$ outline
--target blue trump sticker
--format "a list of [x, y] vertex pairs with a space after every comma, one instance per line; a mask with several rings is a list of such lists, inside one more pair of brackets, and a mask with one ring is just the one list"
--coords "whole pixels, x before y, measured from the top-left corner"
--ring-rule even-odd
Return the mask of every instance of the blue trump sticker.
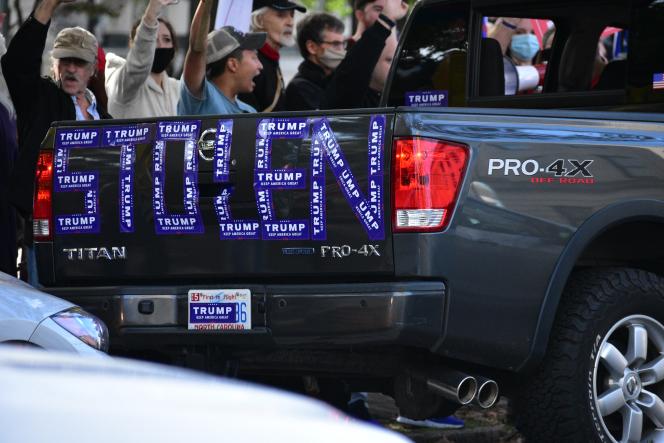
[[261, 119], [258, 124], [257, 136], [261, 138], [305, 138], [308, 134], [309, 125], [306, 118], [271, 118], [269, 119]]
[[190, 313], [190, 321], [193, 323], [236, 323], [236, 317], [237, 303], [198, 303], [189, 305]]
[[448, 107], [448, 90], [432, 90], [430, 91], [424, 91], [406, 92], [405, 97], [405, 106], [412, 107]]
[[119, 146], [123, 145], [145, 143], [150, 140], [150, 131], [151, 125], [147, 124], [140, 124], [142, 125], [123, 126], [113, 127], [103, 130], [103, 146]]
[[101, 139], [99, 129], [95, 128], [69, 128], [65, 129], [59, 129], [56, 131], [55, 148], [64, 148], [75, 147], [79, 148], [86, 147], [99, 147]]

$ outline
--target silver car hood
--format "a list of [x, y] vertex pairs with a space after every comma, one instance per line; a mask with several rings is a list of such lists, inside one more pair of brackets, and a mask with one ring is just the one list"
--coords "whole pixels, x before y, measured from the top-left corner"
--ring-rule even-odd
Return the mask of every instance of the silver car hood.
[[38, 324], [43, 319], [61, 311], [74, 307], [75, 305], [71, 303], [40, 291], [18, 279], [12, 277], [7, 274], [0, 272], [0, 322], [15, 319], [21, 319], [27, 321], [32, 321]]
[[90, 441], [97, 443], [144, 443], [148, 442], [177, 443], [196, 441], [294, 443], [407, 443], [411, 440], [374, 425], [357, 422], [329, 406], [318, 401], [275, 389], [154, 364], [117, 359], [86, 359], [75, 355], [24, 349], [11, 349], [0, 347], [0, 426], [3, 443], [36, 442], [62, 443]]

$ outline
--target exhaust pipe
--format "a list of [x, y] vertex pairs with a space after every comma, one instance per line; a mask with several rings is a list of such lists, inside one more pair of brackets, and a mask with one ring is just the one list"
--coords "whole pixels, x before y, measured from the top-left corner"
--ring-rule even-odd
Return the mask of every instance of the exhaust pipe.
[[482, 377], [477, 377], [477, 392], [472, 402], [484, 409], [492, 407], [498, 399], [499, 395], [499, 391], [498, 384], [493, 380]]
[[427, 388], [432, 392], [448, 400], [464, 405], [470, 403], [477, 395], [478, 387], [478, 383], [475, 377], [459, 372], [451, 370], [446, 370], [442, 371], [436, 371], [435, 375], [427, 378], [426, 381]]

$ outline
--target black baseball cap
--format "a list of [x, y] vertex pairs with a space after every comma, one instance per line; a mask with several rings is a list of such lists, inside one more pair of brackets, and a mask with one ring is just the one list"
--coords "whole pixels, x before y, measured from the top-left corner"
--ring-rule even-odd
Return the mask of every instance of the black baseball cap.
[[253, 5], [252, 10], [256, 10], [265, 7], [270, 7], [274, 9], [281, 10], [292, 10], [294, 9], [300, 12], [305, 13], [307, 8], [295, 2], [287, 0], [253, 0]]

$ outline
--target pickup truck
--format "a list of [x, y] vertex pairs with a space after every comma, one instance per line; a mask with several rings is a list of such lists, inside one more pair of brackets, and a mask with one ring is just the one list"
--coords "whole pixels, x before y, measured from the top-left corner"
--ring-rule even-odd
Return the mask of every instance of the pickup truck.
[[[519, 0], [423, 1], [417, 4], [405, 25], [379, 109], [161, 118], [152, 120], [54, 123], [40, 150], [33, 215], [36, 274], [44, 290], [78, 304], [103, 319], [111, 331], [111, 353], [133, 355], [303, 389], [340, 404], [347, 391], [379, 391], [393, 395], [403, 415], [416, 419], [450, 412], [471, 401], [489, 408], [501, 392], [512, 399], [518, 428], [533, 442], [607, 442], [660, 441], [664, 428], [664, 135], [664, 1], [589, 0], [582, 2]], [[525, 91], [520, 67], [493, 35], [497, 25], [521, 33], [509, 18], [548, 29], [556, 29], [546, 63], [538, 61], [539, 79]]]

